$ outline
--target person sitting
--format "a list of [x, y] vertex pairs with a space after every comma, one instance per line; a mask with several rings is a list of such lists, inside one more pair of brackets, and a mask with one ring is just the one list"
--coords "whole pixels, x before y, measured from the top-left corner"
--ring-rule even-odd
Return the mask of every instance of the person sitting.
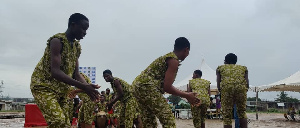
[[295, 107], [291, 105], [290, 106], [290, 107], [287, 112], [288, 113], [284, 113], [284, 117], [288, 120], [290, 120], [289, 117], [293, 120], [295, 121], [295, 113], [296, 115]]

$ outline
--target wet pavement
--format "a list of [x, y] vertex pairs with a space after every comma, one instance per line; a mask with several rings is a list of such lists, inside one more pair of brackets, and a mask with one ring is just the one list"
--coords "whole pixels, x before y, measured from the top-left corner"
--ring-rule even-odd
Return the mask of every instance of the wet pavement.
[[[300, 122], [286, 121], [286, 119], [284, 119], [283, 114], [279, 114], [273, 113], [269, 114], [265, 113], [260, 113], [259, 116], [259, 120], [255, 120], [255, 113], [248, 113], [247, 115], [250, 120], [249, 127], [250, 128], [296, 128], [300, 128]], [[0, 128], [24, 128], [25, 118], [15, 118], [13, 119], [0, 119]], [[205, 123], [206, 123], [206, 128], [221, 128], [223, 127], [223, 123], [222, 120], [214, 119], [207, 119]], [[193, 126], [192, 119], [187, 120], [177, 119], [176, 120], [176, 124], [177, 128], [193, 128]], [[158, 128], [162, 128], [162, 126], [160, 124]], [[234, 124], [234, 119], [233, 121], [233, 126]]]

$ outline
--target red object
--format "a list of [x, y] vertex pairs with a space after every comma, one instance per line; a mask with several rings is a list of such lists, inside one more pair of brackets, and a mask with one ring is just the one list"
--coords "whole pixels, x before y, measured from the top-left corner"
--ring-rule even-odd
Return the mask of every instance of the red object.
[[113, 114], [113, 110], [112, 108], [109, 112], [108, 110], [108, 114]]
[[[108, 114], [113, 114], [113, 110], [112, 108], [109, 112], [108, 110]], [[111, 119], [108, 120], [108, 125], [111, 125]]]
[[47, 124], [40, 110], [36, 104], [26, 104], [25, 107], [25, 120], [24, 127], [28, 127], [41, 126], [47, 126]]
[[72, 126], [77, 126], [78, 122], [78, 118], [73, 118], [72, 122]]

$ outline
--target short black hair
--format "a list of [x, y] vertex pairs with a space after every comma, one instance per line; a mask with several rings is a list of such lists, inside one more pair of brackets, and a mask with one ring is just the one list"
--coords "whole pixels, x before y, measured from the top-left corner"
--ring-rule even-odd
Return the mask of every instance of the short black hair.
[[112, 72], [108, 69], [107, 69], [103, 71], [103, 75], [106, 73], [112, 75]]
[[180, 37], [176, 39], [175, 42], [174, 46], [174, 50], [181, 50], [186, 48], [190, 48], [190, 44], [188, 40], [184, 37]]
[[225, 58], [225, 62], [228, 64], [236, 64], [237, 60], [237, 57], [234, 53], [230, 53], [226, 55]]
[[195, 70], [194, 73], [198, 75], [200, 78], [202, 75], [202, 71], [200, 70]]
[[110, 90], [108, 87], [106, 90]]
[[77, 23], [78, 23], [83, 20], [85, 20], [89, 21], [87, 17], [84, 15], [79, 13], [75, 13], [71, 15], [69, 19], [68, 26], [69, 28], [71, 26], [72, 22]]

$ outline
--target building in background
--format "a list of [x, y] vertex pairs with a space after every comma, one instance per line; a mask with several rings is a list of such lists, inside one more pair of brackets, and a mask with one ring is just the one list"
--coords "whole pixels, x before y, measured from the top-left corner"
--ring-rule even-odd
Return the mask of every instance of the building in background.
[[89, 77], [92, 83], [92, 84], [96, 84], [96, 67], [79, 67], [79, 71], [82, 73], [83, 73]]

